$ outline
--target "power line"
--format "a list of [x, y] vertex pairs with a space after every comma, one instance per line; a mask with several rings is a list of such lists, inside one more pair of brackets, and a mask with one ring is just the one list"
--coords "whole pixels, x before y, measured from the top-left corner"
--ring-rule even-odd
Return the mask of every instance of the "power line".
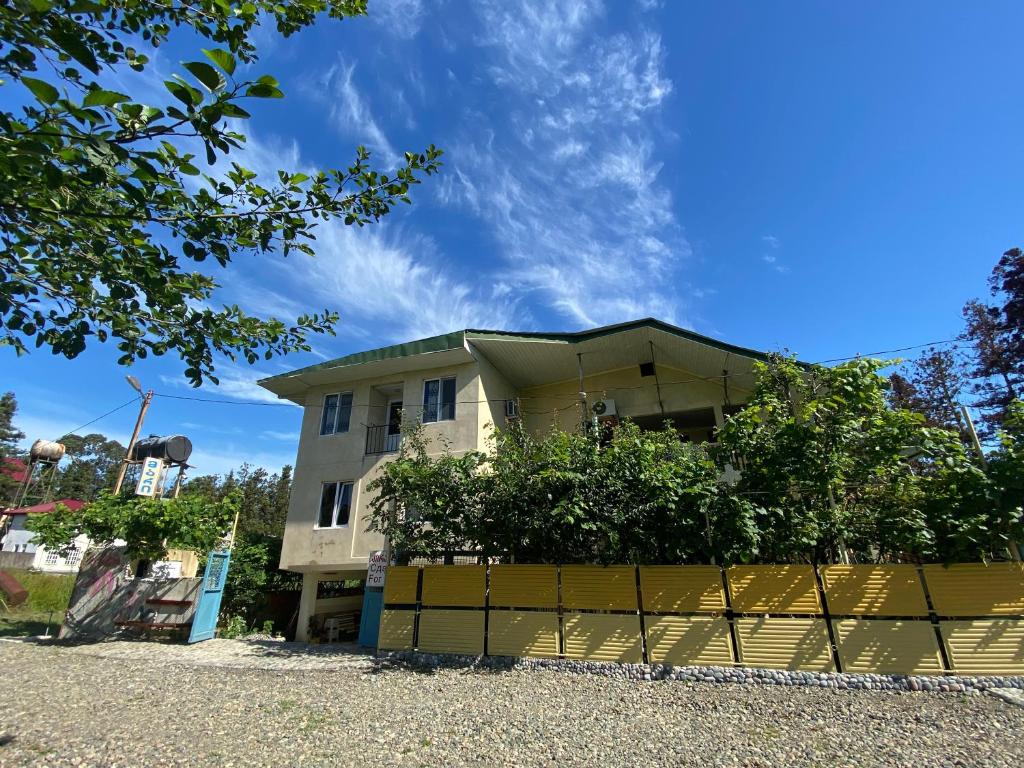
[[813, 364], [823, 364], [833, 362], [839, 362], [856, 359], [864, 357], [874, 357], [874, 356], [891, 354], [939, 345], [955, 343], [962, 341], [962, 339], [951, 339], [947, 340], [936, 341], [894, 349], [854, 355], [847, 357], [832, 358], [820, 361]]
[[138, 401], [138, 396], [130, 400], [99, 416], [88, 422], [66, 432], [56, 439], [57, 441], [71, 435], [84, 428], [91, 425], [124, 408]]
[[[217, 403], [223, 406], [254, 406], [266, 408], [292, 408], [297, 403], [285, 402], [264, 402], [260, 400], [228, 400], [211, 397], [200, 397], [162, 392], [157, 392], [156, 397], [166, 397], [170, 399]], [[907, 351], [945, 344], [955, 344], [963, 339], [944, 339], [892, 349], [884, 349], [874, 352], [864, 352], [843, 357], [832, 357], [814, 362], [815, 366], [825, 365], [829, 362], [842, 362], [855, 359]], [[528, 400], [551, 400], [568, 399], [577, 400], [580, 395], [574, 392], [559, 394], [510, 397], [495, 397], [473, 400], [455, 400], [456, 404], [463, 406], [488, 402], [504, 402], [509, 399]], [[707, 383], [715, 383], [741, 376], [752, 376], [748, 370], [729, 374], [659, 382], [664, 386], [676, 386], [700, 382]], [[638, 389], [646, 389], [649, 385], [642, 384], [638, 386], [597, 387], [595, 391], [606, 392], [621, 392]], [[366, 402], [353, 402], [350, 408], [385, 408]], [[574, 401], [570, 406], [554, 410], [561, 411], [575, 407]], [[540, 412], [523, 412], [533, 414], [550, 413], [550, 409]]]

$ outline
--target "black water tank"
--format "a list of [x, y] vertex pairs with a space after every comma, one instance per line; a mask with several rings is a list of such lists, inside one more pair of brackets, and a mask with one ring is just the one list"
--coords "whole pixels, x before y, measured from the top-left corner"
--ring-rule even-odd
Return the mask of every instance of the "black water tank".
[[133, 449], [131, 458], [135, 460], [143, 460], [149, 458], [159, 458], [171, 463], [185, 463], [192, 452], [192, 444], [186, 436], [177, 435], [162, 437], [152, 435], [148, 437], [137, 441]]

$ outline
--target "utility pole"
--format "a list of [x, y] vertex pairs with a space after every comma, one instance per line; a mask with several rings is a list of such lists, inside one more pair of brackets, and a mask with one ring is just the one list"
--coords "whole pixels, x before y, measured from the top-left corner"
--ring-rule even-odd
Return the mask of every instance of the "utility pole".
[[144, 393], [137, 379], [133, 376], [127, 376], [128, 383], [142, 395], [142, 402], [134, 429], [126, 450], [113, 491], [115, 496], [119, 494], [123, 484], [127, 469], [131, 461], [131, 455], [138, 438], [146, 414], [155, 392], [151, 390]]
[[[987, 460], [985, 456], [968, 409], [966, 406], [961, 405], [959, 410], [966, 425], [967, 431], [975, 450], [978, 455], [981, 465], [983, 469], [987, 467]], [[1020, 561], [1022, 558], [1021, 548], [1018, 542], [1010, 541], [1008, 547], [1011, 558], [1016, 561]]]

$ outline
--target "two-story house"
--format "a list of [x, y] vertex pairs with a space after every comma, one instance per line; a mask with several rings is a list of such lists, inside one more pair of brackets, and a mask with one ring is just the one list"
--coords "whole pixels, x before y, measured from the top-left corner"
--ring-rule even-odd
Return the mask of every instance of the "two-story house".
[[643, 428], [658, 429], [668, 420], [686, 437], [697, 442], [711, 440], [726, 416], [746, 401], [753, 383], [752, 366], [766, 354], [728, 344], [650, 318], [576, 333], [522, 333], [488, 330], [466, 330], [354, 354], [259, 381], [262, 387], [303, 407], [304, 412], [280, 567], [304, 574], [297, 637], [305, 640], [310, 615], [341, 608], [340, 598], [317, 601], [318, 582], [365, 578], [369, 553], [385, 546], [379, 535], [366, 532], [369, 494], [365, 487], [400, 446], [402, 418], [422, 421], [429, 437], [446, 439], [452, 451], [485, 450], [492, 427], [505, 427], [509, 419], [520, 419], [525, 428], [539, 434], [557, 426], [567, 430], [579, 428], [583, 418], [630, 418]]

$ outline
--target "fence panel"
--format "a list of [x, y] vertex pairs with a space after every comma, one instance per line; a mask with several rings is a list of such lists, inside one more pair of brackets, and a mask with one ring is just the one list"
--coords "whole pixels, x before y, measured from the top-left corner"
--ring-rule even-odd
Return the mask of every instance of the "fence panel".
[[552, 612], [497, 610], [491, 610], [488, 617], [487, 636], [487, 655], [510, 656], [557, 657], [559, 653], [559, 631], [557, 614]]
[[953, 670], [960, 674], [994, 675], [1007, 674], [1024, 674], [1024, 621], [1013, 619], [981, 619], [977, 620], [940, 621], [940, 630]]
[[572, 565], [561, 567], [562, 605], [565, 609], [604, 610], [637, 610], [636, 570], [635, 566], [595, 566]]
[[730, 666], [735, 662], [729, 630], [728, 622], [725, 618], [708, 616], [646, 616], [645, 620], [648, 654], [651, 663], [663, 663], [675, 665]]
[[402, 604], [413, 604], [417, 602], [417, 586], [419, 575], [419, 568], [411, 566], [391, 566], [387, 569], [383, 597], [384, 603], [389, 605]]
[[641, 663], [643, 657], [639, 615], [589, 614], [567, 614], [563, 620], [563, 628], [565, 655], [568, 658], [627, 663]]
[[832, 621], [843, 671], [853, 673], [904, 674], [942, 674], [944, 670], [940, 651], [932, 624], [927, 621], [872, 620], [847, 619]]
[[552, 565], [491, 565], [490, 570], [490, 586], [489, 605], [493, 607], [524, 608], [558, 608], [558, 584], [556, 567]]
[[480, 565], [429, 565], [423, 567], [423, 577], [421, 603], [425, 606], [442, 606], [483, 607], [486, 587], [486, 566]]
[[820, 615], [822, 611], [814, 571], [811, 565], [757, 565], [753, 566], [733, 566], [727, 569], [727, 573], [732, 609], [738, 613], [797, 614], [809, 614]]
[[420, 620], [417, 646], [419, 650], [434, 653], [464, 654], [478, 656], [484, 653], [484, 622], [485, 616], [484, 611], [462, 610], [425, 609], [420, 611]]
[[895, 565], [829, 565], [819, 567], [830, 614], [839, 615], [902, 616], [928, 616], [928, 606], [916, 566], [899, 564]]
[[983, 564], [927, 565], [923, 567], [926, 582], [936, 613], [940, 616], [966, 617], [1024, 615], [1024, 563], [1015, 562]]
[[382, 650], [409, 650], [413, 648], [415, 620], [417, 613], [413, 610], [404, 610], [384, 609], [381, 614], [377, 647]]
[[673, 613], [723, 613], [726, 609], [726, 600], [721, 571], [718, 566], [641, 566], [639, 571], [644, 612]]
[[735, 621], [741, 663], [745, 666], [778, 669], [818, 671], [835, 671], [827, 627], [824, 619], [767, 617], [769, 618], [740, 618]]

